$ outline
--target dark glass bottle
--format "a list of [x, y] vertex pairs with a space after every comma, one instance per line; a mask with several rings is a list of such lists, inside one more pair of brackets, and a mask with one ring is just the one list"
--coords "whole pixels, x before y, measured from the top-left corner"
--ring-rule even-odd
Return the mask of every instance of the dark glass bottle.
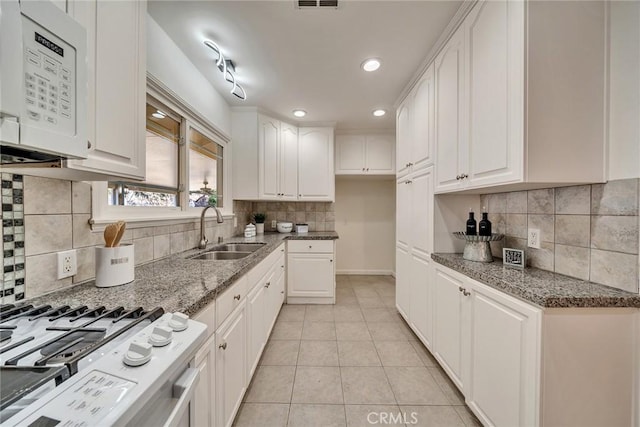
[[466, 234], [469, 235], [477, 235], [477, 223], [475, 219], [474, 218], [474, 212], [470, 210], [469, 214], [469, 218], [466, 223]]
[[482, 212], [482, 219], [479, 223], [479, 235], [482, 236], [491, 236], [492, 232], [491, 226], [492, 228], [491, 222], [489, 221], [487, 216], [488, 216], [487, 212]]

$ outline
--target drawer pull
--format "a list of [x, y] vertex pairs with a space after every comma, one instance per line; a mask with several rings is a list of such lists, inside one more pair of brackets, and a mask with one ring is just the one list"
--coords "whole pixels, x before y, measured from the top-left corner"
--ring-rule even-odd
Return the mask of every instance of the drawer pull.
[[282, 294], [284, 294], [284, 291], [279, 292]]
[[235, 295], [234, 298], [235, 299], [239, 301], [241, 297], [241, 295], [239, 294], [237, 295]]
[[270, 282], [268, 282], [265, 284], [265, 288], [269, 288], [270, 284]]
[[470, 295], [470, 291], [469, 293], [466, 289], [463, 289], [463, 294], [464, 296], [468, 296]]
[[461, 286], [459, 286], [459, 292], [463, 292], [464, 288]]
[[227, 346], [227, 343], [225, 342], [221, 344], [218, 347], [223, 350], [226, 350]]
[[309, 245], [309, 249], [312, 249], [312, 245]]
[[328, 260], [331, 262], [333, 262], [333, 259]]

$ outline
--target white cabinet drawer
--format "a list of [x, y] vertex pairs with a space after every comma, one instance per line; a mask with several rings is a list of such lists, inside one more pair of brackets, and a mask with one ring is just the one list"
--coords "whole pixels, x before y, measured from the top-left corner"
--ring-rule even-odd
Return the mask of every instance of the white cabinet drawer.
[[334, 249], [334, 240], [291, 240], [287, 242], [288, 246], [288, 253], [333, 253]]
[[241, 301], [247, 296], [248, 288], [248, 275], [245, 275], [228, 288], [220, 295], [216, 298], [216, 320], [217, 318], [216, 326], [221, 325], [233, 310], [240, 305]]
[[280, 246], [271, 253], [247, 274], [248, 278], [249, 287], [251, 288], [259, 282], [276, 262], [278, 262], [279, 258], [284, 256], [285, 250], [285, 245], [283, 242]]

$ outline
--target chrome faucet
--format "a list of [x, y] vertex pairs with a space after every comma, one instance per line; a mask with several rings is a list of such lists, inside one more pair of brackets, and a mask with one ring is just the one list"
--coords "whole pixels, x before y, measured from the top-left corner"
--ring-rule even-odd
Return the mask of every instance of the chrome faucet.
[[213, 208], [216, 212], [217, 219], [217, 223], [223, 223], [224, 221], [222, 214], [217, 207], [210, 205], [204, 208], [201, 214], [200, 225], [200, 242], [198, 246], [199, 249], [205, 249], [208, 242], [207, 237], [206, 239], [205, 233], [204, 220], [206, 211], [210, 208]]

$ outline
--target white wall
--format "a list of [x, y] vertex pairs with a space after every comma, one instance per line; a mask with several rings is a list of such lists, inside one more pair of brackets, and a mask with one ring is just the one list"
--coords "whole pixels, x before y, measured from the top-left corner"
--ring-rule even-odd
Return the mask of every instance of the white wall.
[[640, 20], [640, 2], [632, 1], [611, 1], [610, 6], [610, 64], [609, 68], [610, 78], [609, 153], [609, 180], [640, 177]]
[[336, 180], [335, 227], [340, 237], [337, 243], [337, 274], [390, 274], [395, 271], [395, 183], [393, 179], [385, 180], [354, 178], [340, 178]]
[[147, 14], [147, 71], [184, 100], [207, 119], [222, 132], [231, 135], [231, 119], [230, 108], [224, 99], [211, 85], [187, 57], [154, 20], [151, 16]]

